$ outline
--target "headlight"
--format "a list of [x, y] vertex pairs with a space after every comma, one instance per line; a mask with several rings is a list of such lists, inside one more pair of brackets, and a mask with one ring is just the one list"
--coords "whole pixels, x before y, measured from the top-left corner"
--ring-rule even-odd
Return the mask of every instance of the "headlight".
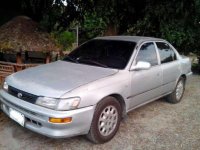
[[38, 105], [52, 109], [59, 110], [63, 110], [61, 111], [75, 109], [79, 106], [80, 102], [80, 98], [76, 97], [74, 98], [58, 99], [51, 98], [45, 97], [39, 97], [36, 102], [37, 106]]
[[75, 109], [79, 106], [80, 102], [80, 98], [78, 97], [73, 97], [75, 98], [61, 99], [59, 103], [58, 102], [57, 110], [68, 110]]
[[8, 86], [7, 82], [4, 82], [3, 85], [3, 89], [7, 91], [8, 90]]
[[36, 104], [38, 105], [52, 109], [55, 109], [57, 105], [57, 103], [60, 101], [57, 99], [45, 97], [40, 97], [36, 100]]

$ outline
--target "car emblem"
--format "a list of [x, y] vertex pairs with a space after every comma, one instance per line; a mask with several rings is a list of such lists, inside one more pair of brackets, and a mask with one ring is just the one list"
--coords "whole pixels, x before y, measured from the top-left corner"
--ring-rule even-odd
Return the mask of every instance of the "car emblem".
[[22, 98], [22, 93], [18, 93], [17, 96], [18, 98]]

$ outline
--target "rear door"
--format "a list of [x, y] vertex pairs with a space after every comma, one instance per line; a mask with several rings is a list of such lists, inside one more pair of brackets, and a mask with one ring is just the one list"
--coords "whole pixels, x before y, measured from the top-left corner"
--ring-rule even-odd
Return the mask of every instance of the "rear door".
[[170, 45], [164, 42], [156, 42], [156, 45], [160, 56], [160, 60], [161, 66], [163, 73], [163, 81], [162, 90], [162, 94], [165, 94], [171, 92], [174, 88], [177, 80], [180, 74], [180, 70], [179, 63], [177, 59], [176, 53], [174, 51], [170, 46]]
[[148, 62], [151, 64], [151, 68], [147, 70], [145, 70], [131, 71], [131, 94], [129, 98], [130, 98], [130, 106], [131, 108], [136, 107], [136, 106], [146, 102], [156, 97], [160, 96], [161, 92], [162, 78], [162, 71], [159, 64], [158, 59], [158, 54], [156, 50], [154, 42], [149, 42], [142, 44], [136, 57], [136, 63], [139, 61], [143, 61]]

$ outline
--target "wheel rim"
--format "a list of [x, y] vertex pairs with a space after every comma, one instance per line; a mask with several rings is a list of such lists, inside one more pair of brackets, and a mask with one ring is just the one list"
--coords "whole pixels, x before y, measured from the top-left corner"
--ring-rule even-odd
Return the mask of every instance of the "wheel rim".
[[184, 89], [184, 85], [183, 81], [179, 81], [176, 88], [176, 99], [179, 100], [180, 100], [183, 94]]
[[107, 106], [106, 109], [105, 107], [101, 113], [100, 118], [99, 116], [98, 127], [99, 131], [102, 136], [107, 136], [111, 134], [114, 130], [116, 127], [118, 120], [118, 112], [116, 108], [116, 107], [109, 105], [111, 106]]

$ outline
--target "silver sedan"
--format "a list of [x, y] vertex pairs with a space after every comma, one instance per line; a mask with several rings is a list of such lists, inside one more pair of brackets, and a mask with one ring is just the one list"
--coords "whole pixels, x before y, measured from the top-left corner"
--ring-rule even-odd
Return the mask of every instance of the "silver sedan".
[[162, 97], [166, 96], [167, 101], [171, 103], [176, 103], [180, 102], [184, 92], [186, 81], [191, 73], [191, 64], [188, 58], [181, 56], [171, 44], [162, 39], [148, 37], [128, 36], [110, 36], [96, 38], [89, 41], [80, 46], [73, 51], [62, 60], [21, 71], [7, 77], [4, 83], [3, 88], [0, 92], [0, 101], [1, 109], [12, 119], [22, 126], [40, 134], [50, 137], [57, 138], [71, 137], [77, 135], [87, 135], [88, 138], [95, 143], [103, 143], [112, 139], [119, 128], [121, 119], [130, 111], [136, 108]]

